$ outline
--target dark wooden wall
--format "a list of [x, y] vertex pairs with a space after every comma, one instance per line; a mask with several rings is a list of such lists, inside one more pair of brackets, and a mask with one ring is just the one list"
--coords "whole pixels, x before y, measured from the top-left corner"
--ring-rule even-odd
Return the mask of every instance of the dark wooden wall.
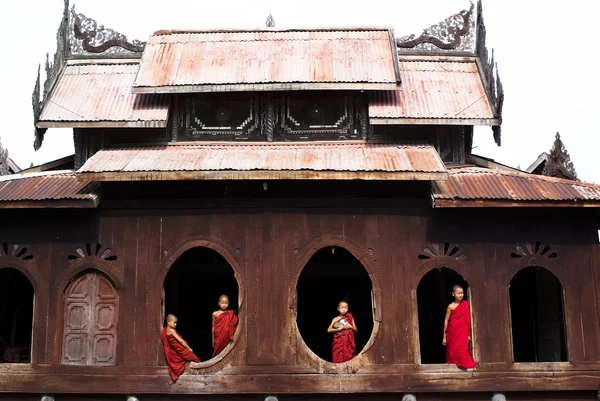
[[[431, 210], [424, 202], [401, 199], [334, 199], [298, 200], [217, 200], [180, 203], [148, 200], [142, 204], [113, 200], [94, 211], [13, 211], [0, 213], [0, 242], [26, 246], [35, 259], [0, 258], [0, 265], [20, 269], [32, 282], [36, 293], [32, 365], [0, 365], [0, 392], [163, 393], [356, 393], [478, 391], [522, 391], [595, 390], [600, 382], [600, 324], [596, 281], [600, 275], [596, 218], [593, 212], [582, 210], [509, 209]], [[224, 358], [201, 369], [187, 371], [176, 387], [168, 387], [160, 342], [162, 284], [170, 267], [185, 250], [200, 246], [218, 251], [234, 269], [240, 285], [240, 326], [233, 349]], [[359, 259], [369, 273], [374, 286], [375, 330], [363, 353], [347, 364], [335, 365], [319, 359], [303, 344], [294, 320], [296, 282], [303, 267], [317, 250], [329, 246], [343, 247]], [[472, 295], [474, 353], [480, 367], [473, 374], [448, 365], [419, 365], [416, 288], [422, 276], [435, 267], [453, 268], [469, 282]], [[508, 285], [514, 274], [525, 266], [544, 266], [557, 276], [564, 287], [569, 363], [517, 364], [512, 363]], [[72, 278], [89, 267], [101, 271], [113, 282], [119, 294], [119, 318], [116, 365], [103, 367], [61, 365], [63, 294]], [[532, 254], [518, 259], [511, 257], [520, 243], [546, 243], [558, 256], [554, 258]], [[68, 258], [87, 243], [109, 248], [117, 260], [106, 260], [96, 256]], [[443, 251], [425, 260], [418, 257], [427, 247], [433, 250], [439, 245]], [[444, 242], [456, 245], [460, 251], [452, 256], [443, 255]]]

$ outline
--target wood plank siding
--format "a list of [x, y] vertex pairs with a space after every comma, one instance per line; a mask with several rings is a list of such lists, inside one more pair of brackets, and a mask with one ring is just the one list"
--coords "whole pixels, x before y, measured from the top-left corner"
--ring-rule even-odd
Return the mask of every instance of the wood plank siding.
[[[481, 392], [519, 392], [512, 399], [532, 399], [529, 390], [557, 392], [542, 399], [583, 399], [596, 392], [600, 381], [600, 325], [597, 280], [600, 275], [596, 216], [592, 210], [521, 209], [497, 210], [434, 210], [423, 198], [330, 198], [309, 190], [301, 199], [225, 197], [213, 192], [209, 198], [189, 198], [184, 201], [159, 199], [168, 195], [178, 198], [177, 187], [170, 187], [150, 200], [141, 192], [132, 201], [106, 187], [106, 199], [97, 210], [48, 211], [32, 210], [0, 211], [0, 245], [26, 247], [33, 260], [0, 254], [0, 268], [12, 267], [26, 274], [36, 292], [31, 364], [0, 364], [0, 393], [241, 394], [452, 392], [473, 392], [472, 400], [486, 399]], [[164, 308], [163, 283], [171, 268], [188, 249], [206, 247], [218, 253], [232, 269], [239, 288], [237, 308], [241, 322], [233, 344], [223, 355], [197, 369], [188, 369], [175, 387], [169, 387], [160, 336]], [[359, 355], [347, 364], [332, 364], [314, 354], [303, 339], [297, 326], [298, 306], [297, 283], [305, 265], [322, 249], [339, 254], [346, 249], [367, 272], [372, 284], [373, 314], [360, 316], [364, 328], [367, 319], [373, 319], [373, 329]], [[473, 318], [473, 351], [479, 366], [475, 372], [464, 372], [454, 366], [421, 363], [416, 290], [422, 278], [434, 268], [452, 268], [469, 283]], [[509, 304], [509, 284], [516, 273], [527, 266], [539, 266], [551, 271], [563, 286], [568, 360], [564, 362], [514, 363], [511, 341], [511, 309], [519, 306]], [[91, 344], [80, 363], [89, 363], [95, 351], [101, 353], [104, 366], [70, 365], [64, 346], [72, 326], [64, 318], [64, 309], [77, 302], [79, 279], [93, 277], [86, 303], [101, 303], [108, 308], [99, 324], [111, 334], [99, 350]], [[535, 243], [551, 247], [544, 253], [537, 250]], [[557, 391], [579, 390], [570, 398]], [[301, 400], [302, 396], [281, 396], [281, 400]], [[425, 394], [422, 399], [451, 399]], [[322, 305], [334, 315], [336, 305]], [[109, 321], [118, 315], [118, 325]]]

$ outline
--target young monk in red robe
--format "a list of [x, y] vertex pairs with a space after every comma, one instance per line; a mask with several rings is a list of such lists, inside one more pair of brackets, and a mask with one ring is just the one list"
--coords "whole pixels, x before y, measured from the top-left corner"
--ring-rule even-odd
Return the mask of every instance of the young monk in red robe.
[[356, 323], [351, 313], [348, 312], [349, 304], [345, 301], [339, 301], [337, 310], [341, 314], [333, 319], [327, 331], [334, 334], [332, 350], [332, 359], [333, 363], [342, 363], [351, 360], [356, 354], [356, 348], [354, 334], [357, 330]]
[[200, 360], [193, 352], [186, 341], [176, 332], [177, 320], [177, 316], [170, 314], [167, 317], [167, 327], [162, 328], [162, 340], [168, 365], [168, 370], [172, 380], [169, 384], [174, 384], [184, 371], [186, 366], [186, 362], [200, 362]]
[[475, 368], [476, 364], [469, 350], [469, 345], [471, 333], [471, 320], [469, 304], [464, 298], [464, 291], [462, 287], [454, 285], [452, 294], [454, 301], [448, 306], [445, 318], [444, 327], [444, 332], [442, 344], [446, 347], [446, 363], [451, 364], [455, 364], [460, 368], [471, 370]]
[[228, 296], [222, 295], [218, 299], [219, 310], [215, 311], [212, 316], [212, 342], [214, 351], [212, 357], [216, 356], [224, 350], [229, 343], [234, 337], [238, 322], [238, 318], [234, 310], [228, 310], [229, 302]]

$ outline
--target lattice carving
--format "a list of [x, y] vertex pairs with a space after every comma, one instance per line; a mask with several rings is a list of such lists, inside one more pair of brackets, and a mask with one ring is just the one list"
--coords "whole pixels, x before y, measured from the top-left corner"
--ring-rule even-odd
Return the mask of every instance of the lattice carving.
[[178, 138], [182, 140], [199, 140], [232, 139], [236, 140], [255, 139], [261, 135], [261, 110], [259, 97], [250, 95], [244, 96], [226, 93], [228, 94], [208, 95], [195, 97], [187, 96], [180, 101], [179, 109], [180, 113]]
[[402, 37], [397, 39], [397, 46], [401, 52], [413, 53], [451, 51], [474, 52], [475, 48], [475, 25], [473, 16], [474, 6], [472, 2], [469, 10], [463, 10], [424, 30], [418, 38], [413, 34]]
[[20, 259], [24, 261], [29, 261], [34, 259], [34, 257], [29, 251], [27, 247], [16, 244], [10, 244], [3, 242], [0, 247], [0, 258], [5, 257], [10, 257]]
[[452, 244], [448, 242], [441, 244], [432, 244], [424, 248], [423, 252], [417, 256], [420, 260], [435, 259], [440, 257], [451, 258], [457, 260], [462, 260], [466, 259], [466, 255], [461, 252], [460, 248], [456, 245]]
[[553, 259], [558, 257], [558, 253], [549, 245], [537, 241], [533, 244], [529, 243], [526, 243], [522, 245], [517, 245], [516, 250], [517, 251], [510, 254], [511, 258], [516, 259], [536, 257], [541, 257]]
[[115, 261], [118, 259], [116, 255], [111, 255], [112, 252], [110, 248], [104, 246], [100, 243], [92, 244], [87, 242], [84, 247], [80, 247], [76, 249], [74, 254], [69, 254], [68, 257], [69, 260], [75, 260], [90, 257], [96, 257], [106, 261]]
[[356, 112], [355, 99], [346, 95], [324, 94], [320, 96], [300, 94], [296, 93], [281, 97], [279, 104], [277, 133], [287, 139], [299, 140], [315, 139], [314, 135], [321, 139], [355, 139], [359, 137], [355, 124], [356, 118]]
[[71, 11], [71, 18], [69, 24], [70, 29], [69, 42], [69, 50], [71, 55], [95, 55], [102, 53], [112, 55], [127, 55], [140, 56], [144, 49], [146, 42], [135, 40], [129, 42], [126, 36], [110, 28], [106, 28], [102, 25], [98, 25], [97, 21], [88, 17], [81, 13], [76, 13], [74, 5]]

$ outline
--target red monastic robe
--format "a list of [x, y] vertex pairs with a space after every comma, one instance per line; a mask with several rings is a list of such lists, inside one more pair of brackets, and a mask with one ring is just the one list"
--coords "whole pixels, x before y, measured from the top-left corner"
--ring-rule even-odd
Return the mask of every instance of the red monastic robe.
[[214, 335], [214, 351], [212, 357], [216, 356], [223, 351], [230, 341], [234, 340], [234, 336], [238, 322], [238, 318], [234, 310], [227, 310], [220, 314], [215, 320]]
[[[332, 351], [332, 359], [333, 363], [342, 363], [350, 360], [356, 356], [356, 348], [354, 331], [350, 329], [346, 329], [339, 332], [334, 333]], [[353, 317], [351, 313], [346, 313], [345, 318], [349, 324], [353, 324]]]
[[455, 364], [459, 367], [464, 369], [475, 368], [476, 364], [470, 353], [468, 340], [471, 328], [471, 321], [469, 304], [466, 300], [462, 300], [456, 308], [452, 311], [448, 321], [446, 332], [446, 363], [451, 364]]
[[184, 347], [177, 341], [173, 335], [166, 335], [167, 327], [163, 327], [161, 335], [170, 375], [173, 381], [176, 381], [184, 371], [186, 366], [186, 362], [200, 362], [200, 359], [192, 352]]

